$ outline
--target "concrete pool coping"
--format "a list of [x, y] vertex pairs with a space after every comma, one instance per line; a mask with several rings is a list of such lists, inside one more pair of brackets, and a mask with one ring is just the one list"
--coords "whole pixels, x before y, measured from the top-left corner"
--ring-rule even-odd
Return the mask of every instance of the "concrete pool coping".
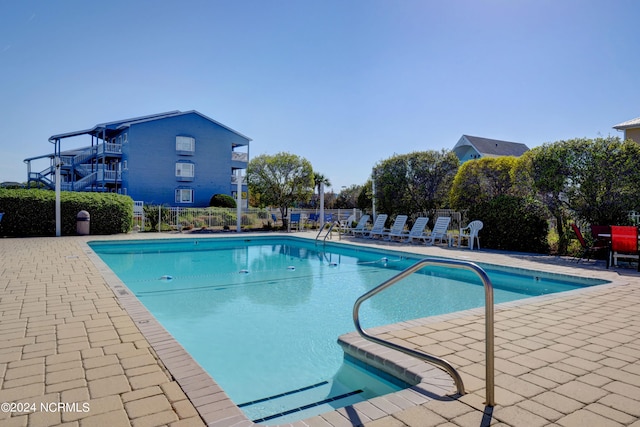
[[[496, 310], [496, 408], [484, 407], [484, 325], [482, 313], [464, 312], [445, 318], [430, 318], [381, 331], [388, 338], [448, 359], [464, 378], [467, 394], [460, 397], [431, 399], [428, 395], [394, 393], [390, 398], [369, 401], [290, 424], [294, 426], [383, 426], [480, 425], [499, 422], [505, 425], [635, 425], [640, 415], [640, 276], [630, 269], [605, 270], [601, 262], [578, 266], [563, 258], [434, 247], [414, 246], [357, 239], [350, 243], [552, 272], [608, 280], [612, 283], [587, 289], [499, 305]], [[110, 422], [114, 425], [176, 425], [248, 426], [252, 424], [213, 381], [153, 318], [88, 247], [86, 241], [159, 238], [210, 238], [235, 235], [231, 233], [211, 236], [139, 234], [106, 236], [18, 239], [0, 239], [3, 293], [0, 302], [0, 374], [0, 402], [90, 402], [90, 412], [59, 412], [0, 413], [2, 425], [94, 425], [98, 422]], [[293, 236], [315, 237], [315, 233], [297, 233]]]

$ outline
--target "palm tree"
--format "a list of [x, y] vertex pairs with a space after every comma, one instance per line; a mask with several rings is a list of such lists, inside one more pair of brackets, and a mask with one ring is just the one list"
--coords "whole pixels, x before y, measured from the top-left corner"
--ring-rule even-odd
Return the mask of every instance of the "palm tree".
[[329, 187], [332, 185], [329, 179], [322, 174], [317, 172], [314, 172], [314, 184], [317, 189], [318, 193], [318, 197], [320, 194], [321, 184], [324, 184], [324, 187]]

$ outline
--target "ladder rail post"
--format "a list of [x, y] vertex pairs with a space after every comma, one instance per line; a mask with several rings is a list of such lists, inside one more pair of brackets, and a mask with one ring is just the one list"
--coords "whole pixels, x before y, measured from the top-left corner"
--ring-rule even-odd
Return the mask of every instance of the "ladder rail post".
[[493, 286], [486, 272], [474, 263], [465, 261], [425, 258], [390, 278], [361, 296], [356, 301], [353, 308], [353, 319], [356, 329], [360, 335], [369, 340], [439, 366], [452, 376], [455, 382], [458, 393], [462, 395], [465, 394], [464, 385], [459, 374], [451, 364], [444, 359], [384, 340], [369, 334], [361, 327], [359, 319], [359, 308], [363, 302], [408, 276], [428, 265], [442, 266], [470, 270], [476, 273], [483, 283], [485, 291], [485, 316], [486, 384], [486, 404], [491, 407], [495, 406], [494, 355], [494, 321]]

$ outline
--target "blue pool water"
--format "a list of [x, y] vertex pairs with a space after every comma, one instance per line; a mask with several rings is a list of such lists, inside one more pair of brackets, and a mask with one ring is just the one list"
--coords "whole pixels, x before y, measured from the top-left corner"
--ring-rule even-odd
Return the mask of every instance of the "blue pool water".
[[[340, 335], [354, 330], [352, 315], [353, 304], [359, 296], [419, 260], [416, 255], [331, 244], [316, 247], [312, 242], [294, 238], [208, 239], [204, 238], [154, 241], [94, 242], [89, 244], [159, 321], [212, 376], [251, 419], [269, 421], [272, 416], [319, 401], [317, 413], [397, 390], [404, 385], [388, 377], [372, 381], [362, 365], [346, 359], [336, 340]], [[484, 288], [475, 273], [432, 266], [412, 275], [362, 305], [361, 322], [365, 328], [484, 306]], [[496, 303], [605, 283], [602, 281], [483, 265], [492, 281]], [[265, 397], [288, 394], [271, 402], [266, 402]], [[286, 417], [273, 418], [273, 423], [291, 420]], [[329, 397], [338, 396], [340, 401], [324, 402]], [[314, 410], [308, 410], [302, 418], [310, 416]]]

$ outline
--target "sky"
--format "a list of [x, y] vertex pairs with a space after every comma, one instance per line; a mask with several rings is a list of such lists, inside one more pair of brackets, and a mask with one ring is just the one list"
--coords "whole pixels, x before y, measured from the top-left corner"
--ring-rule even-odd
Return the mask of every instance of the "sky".
[[[23, 159], [50, 153], [54, 148], [47, 140], [52, 135], [91, 128], [96, 124], [174, 110], [195, 110], [251, 138], [250, 156], [288, 152], [305, 158], [332, 183], [335, 192], [346, 186], [365, 183], [377, 163], [394, 155], [418, 151], [451, 149], [463, 134], [523, 143], [530, 148], [549, 142], [577, 138], [624, 136], [612, 126], [640, 116], [640, 65], [638, 25], [640, 2], [629, 0], [196, 0], [168, 1], [0, 0], [0, 181], [27, 181], [27, 169]], [[77, 142], [63, 140], [62, 150], [90, 144], [90, 138]]]

